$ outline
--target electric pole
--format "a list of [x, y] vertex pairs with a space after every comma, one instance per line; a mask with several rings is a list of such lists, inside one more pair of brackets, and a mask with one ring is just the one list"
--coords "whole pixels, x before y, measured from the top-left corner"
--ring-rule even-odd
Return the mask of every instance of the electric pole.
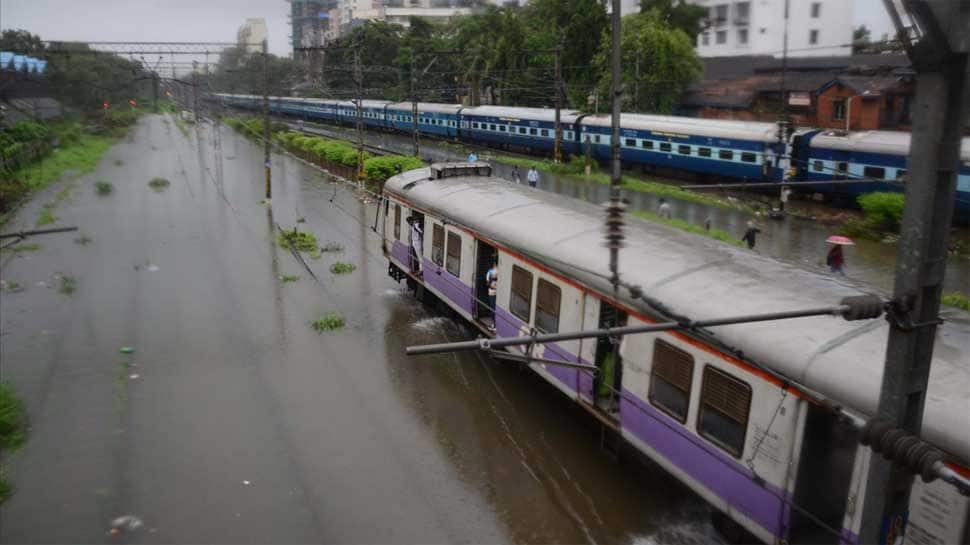
[[194, 123], [198, 124], [198, 85], [199, 87], [198, 78], [198, 62], [194, 60], [192, 62], [192, 78], [193, 100], [193, 119]]
[[555, 130], [554, 153], [554, 159], [555, 163], [562, 163], [562, 156], [561, 146], [562, 140], [561, 118], [562, 96], [562, 72], [561, 67], [562, 45], [560, 41], [560, 45], [555, 49]]
[[158, 114], [158, 103], [159, 81], [159, 77], [157, 71], [153, 70], [152, 74], [153, 96], [153, 110]]
[[363, 161], [363, 133], [362, 76], [360, 62], [360, 44], [359, 41], [354, 45], [354, 74], [356, 101], [356, 126], [357, 148], [357, 179], [358, 185], [362, 185], [364, 176]]
[[270, 129], [269, 87], [268, 68], [268, 43], [266, 39], [262, 40], [263, 99], [263, 122], [264, 156], [265, 188], [265, 197], [267, 201], [272, 198], [271, 177], [271, 152]]
[[623, 209], [620, 190], [622, 181], [620, 147], [620, 118], [622, 91], [621, 70], [621, 0], [612, 0], [611, 27], [611, 88], [612, 93], [611, 146], [611, 173], [610, 202], [607, 212], [607, 246], [610, 250], [610, 261], [611, 281], [616, 293], [620, 282], [618, 265], [619, 249], [623, 246], [622, 219]]
[[419, 148], [418, 113], [418, 108], [416, 94], [415, 57], [416, 53], [412, 48], [410, 63], [409, 78], [410, 76], [410, 92], [412, 105], [411, 109], [412, 115], [412, 129], [413, 155], [420, 159]]
[[[967, 115], [970, 88], [966, 29], [970, 27], [970, 13], [959, 3], [946, 0], [926, 0], [903, 3], [918, 32], [918, 42], [912, 43], [892, 0], [883, 0], [917, 74], [910, 152], [907, 167], [909, 173], [892, 301], [889, 313], [890, 330], [878, 410], [883, 451], [904, 452], [911, 459], [914, 453], [903, 445], [906, 436], [920, 433], [934, 346], [950, 229], [956, 194], [956, 176], [960, 162], [961, 126]], [[905, 534], [913, 474], [901, 465], [893, 463], [873, 452], [870, 458], [859, 543], [897, 543]], [[916, 461], [923, 475], [927, 475], [926, 466], [942, 462], [942, 455], [935, 459], [931, 453], [921, 453]]]

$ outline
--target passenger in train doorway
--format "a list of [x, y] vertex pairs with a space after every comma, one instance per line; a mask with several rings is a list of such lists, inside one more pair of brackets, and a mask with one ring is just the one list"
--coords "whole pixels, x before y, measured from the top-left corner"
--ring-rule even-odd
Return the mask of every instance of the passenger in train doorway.
[[519, 169], [517, 165], [513, 165], [511, 175], [512, 181], [513, 181], [517, 184], [521, 184], [521, 178]]
[[528, 183], [531, 188], [536, 188], [538, 183], [539, 177], [538, 171], [535, 167], [531, 167], [527, 174], [527, 179]]
[[756, 227], [753, 221], [747, 221], [747, 229], [744, 234], [741, 240], [746, 243], [749, 249], [754, 249], [756, 242], [756, 235], [762, 231]]
[[495, 325], [497, 313], [496, 312], [497, 288], [498, 275], [497, 266], [497, 261], [493, 261], [492, 265], [487, 272], [485, 278], [488, 290], [488, 302], [489, 308], [492, 313], [492, 322], [489, 326], [489, 331], [495, 331], [496, 327]]
[[658, 216], [662, 219], [671, 219], [671, 207], [664, 198], [660, 198], [659, 203], [658, 212]]
[[413, 216], [409, 216], [406, 220], [410, 226], [411, 246], [411, 251], [412, 259], [411, 263], [412, 273], [421, 274], [421, 265], [423, 249], [423, 232], [420, 225], [420, 221]]
[[830, 272], [845, 275], [844, 270], [844, 257], [843, 250], [841, 245], [834, 245], [828, 253], [826, 261], [830, 268]]

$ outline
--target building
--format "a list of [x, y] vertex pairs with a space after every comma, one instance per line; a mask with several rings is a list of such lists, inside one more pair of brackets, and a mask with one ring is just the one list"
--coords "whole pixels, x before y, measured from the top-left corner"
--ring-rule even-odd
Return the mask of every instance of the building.
[[[705, 30], [698, 34], [696, 48], [701, 57], [745, 55], [766, 55], [781, 57], [784, 50], [785, 19], [784, 14], [786, 0], [686, 0], [690, 3], [706, 7], [708, 11]], [[789, 0], [788, 55], [792, 57], [851, 55], [853, 31], [853, 2], [849, 0]]]
[[237, 30], [237, 44], [241, 47], [245, 48], [246, 51], [251, 53], [261, 51], [261, 43], [267, 39], [268, 34], [265, 19], [261, 18], [247, 18], [246, 23]]
[[908, 130], [910, 125], [910, 107], [914, 94], [913, 71], [905, 54], [883, 55], [874, 54], [843, 57], [817, 57], [788, 59], [783, 73], [781, 60], [770, 56], [716, 57], [704, 59], [704, 79], [691, 87], [678, 104], [678, 114], [707, 118], [770, 121], [777, 121], [782, 111], [781, 95], [787, 102], [787, 113], [794, 124], [801, 126], [856, 130]]
[[325, 38], [330, 28], [330, 11], [337, 6], [337, 0], [286, 0], [290, 5], [291, 41], [294, 52], [294, 58], [306, 57], [300, 49], [306, 48], [319, 47], [325, 44]]

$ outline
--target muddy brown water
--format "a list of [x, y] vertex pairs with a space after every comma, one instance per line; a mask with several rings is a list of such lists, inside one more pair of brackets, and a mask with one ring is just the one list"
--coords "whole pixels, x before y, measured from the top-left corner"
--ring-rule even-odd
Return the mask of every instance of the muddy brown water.
[[[838, 228], [807, 218], [789, 217], [780, 222], [747, 212], [668, 198], [673, 216], [701, 227], [709, 217], [713, 226], [741, 238], [749, 221], [754, 221], [763, 232], [757, 237], [756, 252], [798, 264], [803, 267], [829, 273], [824, 260], [830, 246], [824, 242], [827, 237], [838, 232]], [[850, 279], [872, 286], [889, 295], [892, 289], [897, 253], [897, 245], [867, 240], [857, 240], [856, 245], [845, 249], [845, 273]], [[540, 188], [596, 203], [606, 203], [609, 199], [609, 187], [602, 184], [585, 182], [547, 172], [541, 172], [539, 184]], [[970, 294], [970, 256], [953, 256], [948, 260], [944, 285], [946, 290]], [[427, 160], [442, 161], [464, 160], [468, 153], [459, 144], [445, 144], [438, 140], [424, 139], [420, 143], [421, 156]], [[412, 142], [408, 135], [368, 132], [372, 144], [396, 153], [412, 153]], [[629, 202], [630, 209], [657, 212], [660, 197], [647, 193], [628, 191], [623, 195]], [[353, 131], [345, 127], [317, 126], [310, 128], [352, 139]], [[951, 234], [966, 247], [970, 245], [970, 229], [963, 225]], [[831, 207], [800, 202], [800, 208], [825, 214], [834, 211]], [[496, 175], [511, 179], [511, 166], [492, 161]], [[760, 204], [770, 200], [767, 196], [733, 193], [738, 198]], [[489, 161], [492, 155], [489, 150], [477, 150], [479, 160]]]
[[[4, 380], [12, 383], [25, 401], [32, 427], [25, 447], [2, 460], [17, 491], [0, 509], [0, 541], [7, 543], [75, 542], [186, 543], [326, 542], [367, 543], [707, 543], [715, 540], [706, 504], [658, 468], [626, 458], [616, 461], [599, 448], [598, 433], [568, 400], [528, 372], [469, 353], [410, 358], [403, 355], [405, 345], [468, 338], [463, 326], [420, 305], [387, 276], [378, 237], [370, 230], [375, 210], [344, 187], [322, 182], [319, 174], [284, 156], [274, 156], [273, 206], [263, 205], [262, 150], [225, 128], [203, 127], [184, 137], [173, 124], [151, 115], [106, 154], [94, 173], [76, 179], [70, 196], [53, 210], [61, 225], [78, 225], [91, 242], [78, 245], [73, 234], [39, 237], [40, 251], [1, 255], [0, 276], [24, 289], [0, 294], [0, 356]], [[321, 243], [338, 242], [345, 250], [307, 261], [319, 283], [290, 254], [274, 245], [274, 224], [314, 231]], [[23, 208], [8, 229], [30, 227], [62, 181]], [[347, 321], [343, 331], [318, 334], [308, 324], [326, 312], [340, 312]], [[140, 518], [142, 527], [109, 535], [110, 521], [125, 514]], [[337, 260], [357, 264], [354, 274], [333, 276], [328, 267]], [[96, 196], [93, 182], [104, 179], [115, 185], [111, 196]], [[59, 275], [75, 279], [73, 294], [59, 293]], [[172, 183], [159, 193], [146, 185], [156, 175]], [[297, 282], [281, 283], [280, 275], [301, 275]]]

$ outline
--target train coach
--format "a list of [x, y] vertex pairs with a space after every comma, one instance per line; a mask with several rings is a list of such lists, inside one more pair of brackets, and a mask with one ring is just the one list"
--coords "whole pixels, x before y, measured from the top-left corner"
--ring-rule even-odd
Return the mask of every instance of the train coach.
[[[867, 419], [876, 413], [889, 325], [883, 320], [850, 322], [832, 317], [812, 317], [792, 322], [771, 322], [624, 336], [618, 343], [596, 338], [541, 344], [517, 353], [534, 359], [529, 367], [644, 455], [678, 478], [719, 511], [729, 527], [740, 527], [765, 543], [858, 543], [867, 473], [874, 452], [860, 443], [860, 432], [838, 415]], [[443, 303], [487, 338], [573, 331], [818, 307], [860, 294], [860, 288], [840, 280], [658, 224], [629, 219], [619, 270], [625, 286], [616, 293], [609, 281], [608, 250], [602, 246], [602, 210], [598, 206], [494, 178], [484, 162], [432, 166], [394, 176], [385, 184], [379, 211], [381, 237], [391, 276]], [[941, 450], [946, 467], [964, 477], [970, 476], [970, 439], [965, 431], [970, 387], [970, 315], [950, 310], [939, 328], [923, 424], [923, 438]], [[944, 481], [915, 481], [906, 537], [919, 544], [968, 543], [968, 498]], [[494, 308], [490, 307], [485, 274], [497, 262], [498, 278]], [[423, 226], [423, 242], [413, 254], [408, 219]]]
[[[905, 190], [910, 134], [892, 131], [845, 132], [799, 129], [779, 143], [777, 124], [769, 123], [636, 114], [621, 114], [621, 158], [624, 163], [718, 179], [783, 183], [786, 167], [793, 181], [814, 181], [819, 183], [801, 189], [853, 200], [863, 192]], [[555, 136], [554, 109], [495, 106], [466, 107], [454, 104], [418, 103], [418, 130], [422, 134], [491, 146], [505, 146], [548, 155], [554, 148]], [[563, 109], [560, 113], [563, 153], [570, 155], [588, 154], [600, 160], [609, 160], [611, 149], [610, 117]], [[271, 97], [270, 106], [272, 112], [331, 123], [356, 124], [357, 114], [354, 102], [303, 98]], [[362, 104], [363, 122], [368, 128], [410, 132], [413, 128], [411, 103], [364, 100]], [[970, 138], [963, 138], [955, 211], [960, 218], [970, 217]], [[262, 106], [260, 96], [217, 94], [213, 97], [231, 106], [258, 111]], [[871, 180], [866, 183], [835, 184], [830, 182], [857, 179]]]

